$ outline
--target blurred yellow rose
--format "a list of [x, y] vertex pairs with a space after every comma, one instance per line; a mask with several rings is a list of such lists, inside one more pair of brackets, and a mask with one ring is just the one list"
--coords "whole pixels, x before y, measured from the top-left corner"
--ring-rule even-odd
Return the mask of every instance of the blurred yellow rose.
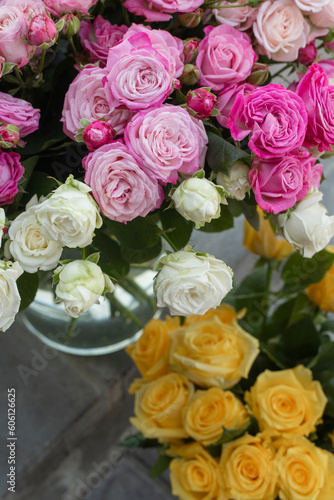
[[278, 475], [279, 498], [283, 500], [334, 500], [334, 456], [330, 453], [322, 449], [317, 447], [307, 439], [301, 436], [294, 436], [287, 438], [281, 438], [274, 442], [274, 446], [278, 451], [275, 460], [275, 464]]
[[196, 322], [206, 320], [216, 316], [224, 323], [229, 324], [238, 317], [237, 313], [233, 307], [227, 304], [223, 304], [214, 309], [210, 309], [203, 315], [191, 315], [186, 317], [184, 322], [184, 326], [187, 326]]
[[300, 365], [292, 369], [276, 371], [274, 372], [267, 370], [260, 374], [251, 390], [245, 394], [245, 398], [259, 424], [260, 430], [268, 430], [274, 434], [308, 435], [316, 429], [316, 425], [320, 422], [327, 402], [327, 399], [321, 386], [320, 382], [312, 380], [312, 371], [301, 365]]
[[240, 327], [234, 318], [229, 324], [223, 323], [216, 315], [212, 318], [194, 323], [170, 333], [171, 342], [170, 361], [172, 368], [183, 373], [192, 381], [202, 387], [217, 386], [223, 388], [233, 387], [242, 377], [247, 377], [250, 369], [259, 352], [259, 342]]
[[[317, 283], [313, 284], [306, 288], [306, 292], [310, 300], [316, 304], [320, 309], [331, 312], [334, 312], [334, 266], [333, 264], [322, 279], [322, 280]], [[326, 250], [334, 254], [334, 246], [327, 246]]]
[[130, 356], [138, 368], [142, 376], [147, 379], [153, 380], [169, 372], [169, 351], [170, 341], [168, 333], [181, 325], [178, 317], [173, 318], [167, 317], [165, 321], [158, 319], [153, 319], [147, 323], [141, 336], [136, 343], [130, 346], [126, 350], [127, 354]]
[[219, 471], [217, 462], [199, 443], [193, 443], [178, 447], [173, 450], [180, 458], [173, 459], [170, 465], [170, 477], [173, 495], [177, 496], [182, 500], [228, 500], [228, 498], [224, 493], [219, 481]]
[[216, 442], [223, 434], [223, 427], [230, 429], [240, 429], [245, 427], [249, 419], [249, 414], [240, 400], [231, 391], [224, 391], [219, 388], [215, 387], [207, 390], [197, 390], [184, 409], [183, 414], [183, 421], [184, 427], [188, 434], [195, 440], [202, 443], [205, 446]]
[[285, 240], [281, 240], [276, 237], [270, 224], [269, 220], [265, 219], [262, 210], [258, 208], [258, 212], [260, 219], [259, 231], [256, 231], [245, 219], [244, 226], [244, 246], [251, 252], [268, 259], [284, 260], [293, 250], [292, 245]]
[[235, 500], [274, 500], [277, 495], [277, 475], [274, 465], [274, 450], [269, 441], [263, 439], [261, 435], [253, 436], [246, 434], [240, 438], [223, 445], [222, 454], [219, 465], [223, 483], [228, 498]]
[[135, 396], [135, 407], [134, 409], [135, 417], [130, 419], [132, 425], [138, 429], [146, 438], [169, 439], [176, 439], [189, 437], [183, 427], [182, 418], [182, 411], [194, 392], [194, 386], [183, 375], [176, 373], [169, 373], [153, 381], [148, 382], [137, 390]]

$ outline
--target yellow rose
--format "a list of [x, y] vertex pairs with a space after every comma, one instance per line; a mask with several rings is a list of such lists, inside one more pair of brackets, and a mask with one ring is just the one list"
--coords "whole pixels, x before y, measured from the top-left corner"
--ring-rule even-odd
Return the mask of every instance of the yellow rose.
[[334, 458], [332, 454], [322, 449], [317, 447], [307, 439], [301, 436], [294, 436], [288, 439], [281, 438], [274, 442], [274, 446], [278, 451], [275, 460], [276, 469], [278, 474], [279, 499], [284, 500], [334, 500]]
[[194, 386], [183, 375], [176, 373], [170, 373], [161, 377], [154, 381], [148, 382], [136, 391], [135, 400], [134, 417], [130, 419], [132, 425], [138, 429], [146, 438], [169, 439], [177, 439], [189, 437], [183, 427], [182, 418], [182, 411], [194, 392]]
[[170, 464], [170, 477], [173, 495], [177, 496], [182, 500], [228, 500], [224, 493], [219, 481], [219, 470], [217, 461], [205, 450], [197, 443], [193, 443], [173, 449], [181, 458], [174, 459]]
[[227, 304], [223, 304], [214, 309], [210, 309], [203, 315], [190, 315], [185, 318], [184, 326], [187, 326], [196, 322], [206, 320], [216, 316], [224, 323], [229, 324], [238, 317], [234, 308]]
[[274, 233], [269, 221], [265, 218], [262, 210], [258, 208], [258, 212], [260, 219], [259, 231], [256, 231], [245, 219], [244, 228], [244, 246], [251, 252], [268, 259], [283, 260], [294, 250], [291, 244], [284, 240], [280, 240], [275, 237]]
[[171, 342], [170, 361], [172, 368], [183, 373], [192, 381], [202, 387], [219, 386], [223, 388], [233, 387], [242, 377], [247, 377], [250, 369], [259, 352], [259, 342], [240, 327], [235, 319], [229, 324], [223, 323], [216, 315], [212, 318], [194, 323], [170, 333]]
[[246, 434], [240, 438], [223, 445], [223, 449], [221, 459], [219, 464], [223, 482], [228, 498], [235, 500], [274, 500], [277, 495], [277, 475], [274, 465], [274, 450], [269, 441], [264, 440], [260, 434], [254, 437], [248, 434]]
[[183, 411], [183, 425], [188, 434], [195, 440], [202, 443], [205, 446], [216, 442], [223, 435], [223, 427], [230, 429], [240, 429], [245, 427], [249, 418], [249, 414], [239, 399], [231, 391], [224, 391], [219, 388], [215, 387], [204, 391], [200, 390], [196, 391]]
[[181, 326], [178, 317], [173, 318], [167, 317], [165, 321], [158, 319], [153, 319], [146, 324], [142, 335], [134, 345], [129, 346], [126, 350], [127, 354], [130, 356], [138, 368], [142, 376], [147, 379], [153, 380], [169, 372], [169, 353], [170, 339], [167, 333]]
[[308, 435], [316, 429], [316, 425], [320, 422], [327, 402], [327, 399], [323, 391], [320, 382], [312, 380], [312, 371], [301, 365], [300, 365], [292, 369], [277, 371], [274, 372], [267, 370], [260, 374], [251, 390], [245, 394], [245, 398], [259, 424], [260, 430], [268, 430], [274, 434]]
[[[313, 284], [306, 288], [306, 292], [310, 300], [316, 304], [320, 309], [331, 312], [334, 312], [334, 265], [332, 265], [323, 278], [317, 283]], [[329, 252], [334, 253], [334, 246], [329, 246], [325, 248]]]

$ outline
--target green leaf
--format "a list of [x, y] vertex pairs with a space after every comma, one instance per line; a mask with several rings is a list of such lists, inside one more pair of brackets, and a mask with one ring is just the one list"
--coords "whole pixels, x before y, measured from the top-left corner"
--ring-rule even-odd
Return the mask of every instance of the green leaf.
[[334, 368], [333, 364], [334, 356], [334, 341], [328, 341], [321, 345], [320, 346], [318, 352], [316, 356], [308, 365], [308, 367], [317, 372], [322, 371], [328, 371], [332, 370], [334, 375]]
[[18, 206], [22, 198], [22, 197], [31, 177], [39, 159], [40, 158], [36, 155], [37, 156], [33, 156], [26, 160], [22, 162], [23, 167], [24, 165], [25, 172], [23, 177], [23, 181], [20, 183], [20, 187], [22, 191], [18, 193], [16, 197], [15, 198], [14, 207], [16, 210]]
[[26, 272], [24, 272], [18, 279], [16, 283], [18, 288], [21, 299], [20, 309], [18, 310], [22, 311], [28, 307], [33, 301], [37, 292], [39, 284], [39, 280], [38, 273], [31, 274]]
[[138, 250], [144, 249], [156, 245], [160, 237], [161, 233], [160, 228], [149, 219], [141, 217], [138, 217], [126, 224], [105, 219], [105, 223], [114, 236], [119, 240], [119, 242], [127, 247]]
[[155, 478], [162, 474], [164, 471], [168, 469], [172, 458], [164, 454], [163, 454], [158, 457], [158, 458], [155, 464], [149, 472], [149, 475], [151, 478]]
[[304, 289], [310, 284], [319, 282], [324, 276], [334, 262], [334, 253], [330, 253], [325, 250], [322, 250], [316, 254], [310, 259], [302, 257], [298, 252], [290, 256], [283, 268], [282, 273], [282, 278], [285, 282], [283, 291], [287, 293], [292, 293]]
[[244, 427], [240, 429], [228, 429], [224, 427], [223, 428], [223, 434], [221, 438], [215, 443], [214, 442], [214, 446], [221, 445], [227, 443], [240, 437], [246, 433], [250, 428], [255, 426], [253, 425], [257, 424], [257, 422], [253, 415], [251, 415], [249, 420], [245, 427]]
[[27, 194], [25, 194], [23, 198], [26, 202], [30, 200], [33, 195], [35, 194], [39, 197], [43, 196], [47, 196], [55, 187], [55, 181], [51, 178], [45, 172], [34, 171], [31, 176], [29, 181], [26, 187]]
[[135, 249], [129, 248], [121, 244], [121, 252], [122, 258], [126, 261], [130, 263], [145, 263], [149, 261], [154, 259], [159, 256], [162, 250], [162, 243], [160, 238], [157, 243], [150, 247], [142, 249], [137, 250]]
[[242, 212], [249, 223], [256, 231], [259, 231], [259, 227], [260, 223], [259, 215], [257, 211], [257, 205], [253, 192], [251, 192], [249, 196], [239, 202]]
[[110, 276], [114, 277], [115, 279], [120, 280], [128, 274], [130, 267], [128, 262], [126, 262], [122, 256], [121, 251], [120, 245], [106, 234], [100, 230], [98, 230], [95, 235], [93, 242], [94, 247], [101, 252], [100, 258], [99, 265], [103, 271]]
[[177, 249], [181, 249], [185, 247], [188, 243], [194, 226], [193, 222], [187, 220], [178, 213], [175, 209], [171, 208], [160, 212], [160, 218], [164, 231], [172, 229], [173, 230], [168, 232], [168, 236]]
[[98, 252], [91, 254], [85, 259], [88, 261], [93, 263], [98, 264], [100, 257], [100, 253]]
[[203, 227], [200, 228], [200, 231], [210, 233], [215, 232], [219, 232], [230, 229], [234, 226], [234, 219], [227, 206], [222, 204], [221, 209], [221, 216], [217, 219], [213, 219], [210, 223], [206, 223]]
[[220, 171], [228, 175], [229, 168], [233, 163], [239, 160], [250, 161], [250, 156], [246, 152], [239, 148], [231, 144], [227, 141], [213, 132], [208, 129], [207, 133], [209, 141], [208, 149], [207, 158], [208, 163], [211, 169], [217, 172]]
[[158, 440], [145, 438], [142, 434], [142, 433], [139, 432], [135, 434], [127, 437], [121, 442], [117, 444], [120, 446], [132, 448], [135, 447], [144, 448], [156, 447], [160, 446]]

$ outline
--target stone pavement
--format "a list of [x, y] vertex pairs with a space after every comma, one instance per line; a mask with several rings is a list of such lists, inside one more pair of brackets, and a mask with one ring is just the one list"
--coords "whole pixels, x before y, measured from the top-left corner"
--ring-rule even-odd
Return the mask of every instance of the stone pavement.
[[[0, 335], [0, 499], [7, 500], [12, 497], [12, 493], [7, 491], [6, 476], [8, 472], [6, 439], [7, 435], [7, 388], [15, 388], [17, 396], [17, 481], [16, 500], [148, 500], [172, 500], [167, 474], [153, 480], [148, 477], [148, 472], [156, 460], [156, 450], [128, 450], [118, 447], [117, 443], [131, 431], [128, 420], [133, 410], [133, 398], [127, 394], [128, 386], [136, 374], [136, 370], [124, 352], [98, 357], [76, 357], [60, 353], [46, 346], [31, 334], [17, 321], [9, 331]], [[242, 248], [242, 218], [237, 220], [237, 227], [218, 236], [202, 233], [196, 236], [196, 249], [209, 252], [222, 259], [235, 270], [237, 282], [243, 277], [255, 259]], [[334, 197], [330, 195], [334, 172], [329, 166], [327, 170], [327, 195], [324, 201], [330, 213], [334, 215]]]

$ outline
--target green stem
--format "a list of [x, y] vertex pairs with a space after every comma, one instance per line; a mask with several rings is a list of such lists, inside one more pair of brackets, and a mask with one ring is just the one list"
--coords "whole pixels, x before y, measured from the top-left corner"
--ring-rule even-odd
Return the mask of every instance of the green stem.
[[74, 43], [73, 37], [69, 37], [68, 39], [73, 49], [74, 55], [74, 56], [78, 56], [78, 52], [76, 47]]
[[143, 325], [139, 318], [122, 304], [121, 303], [118, 299], [116, 299], [114, 295], [109, 295], [108, 298], [112, 306], [121, 313], [122, 316], [127, 318], [129, 319], [140, 328], [144, 327], [143, 326]]
[[168, 243], [174, 251], [174, 252], [178, 252], [179, 251], [177, 247], [174, 244], [166, 233], [167, 232], [162, 232], [161, 235]]
[[157, 308], [155, 299], [148, 294], [141, 286], [137, 284], [137, 282], [128, 276], [124, 278], [120, 284], [126, 291], [128, 287], [128, 291], [137, 298], [140, 302], [144, 303], [148, 302], [153, 310], [155, 311]]
[[38, 68], [38, 72], [41, 73], [43, 72], [45, 60], [46, 53], [46, 49], [43, 49], [42, 52], [40, 63]]
[[14, 72], [17, 79], [21, 87], [24, 87], [25, 85], [25, 84], [23, 80], [20, 72], [19, 69], [15, 66], [14, 68]]
[[164, 30], [169, 32], [174, 29], [178, 27], [179, 27], [180, 23], [178, 20], [177, 20], [166, 28], [164, 28], [166, 29]]
[[123, 19], [124, 19], [124, 23], [129, 27], [131, 24], [128, 11], [127, 10], [124, 6], [123, 4], [123, 0], [120, 0], [121, 4]]
[[291, 64], [288, 64], [283, 67], [285, 68], [283, 68], [277, 72], [273, 75], [271, 75], [271, 77], [272, 79], [279, 75], [291, 66]]
[[76, 326], [77, 320], [77, 318], [74, 318], [72, 317], [66, 332], [65, 343], [67, 345], [69, 344]]
[[81, 256], [82, 260], [85, 260], [86, 258], [86, 250], [87, 249], [83, 248], [81, 250]]

